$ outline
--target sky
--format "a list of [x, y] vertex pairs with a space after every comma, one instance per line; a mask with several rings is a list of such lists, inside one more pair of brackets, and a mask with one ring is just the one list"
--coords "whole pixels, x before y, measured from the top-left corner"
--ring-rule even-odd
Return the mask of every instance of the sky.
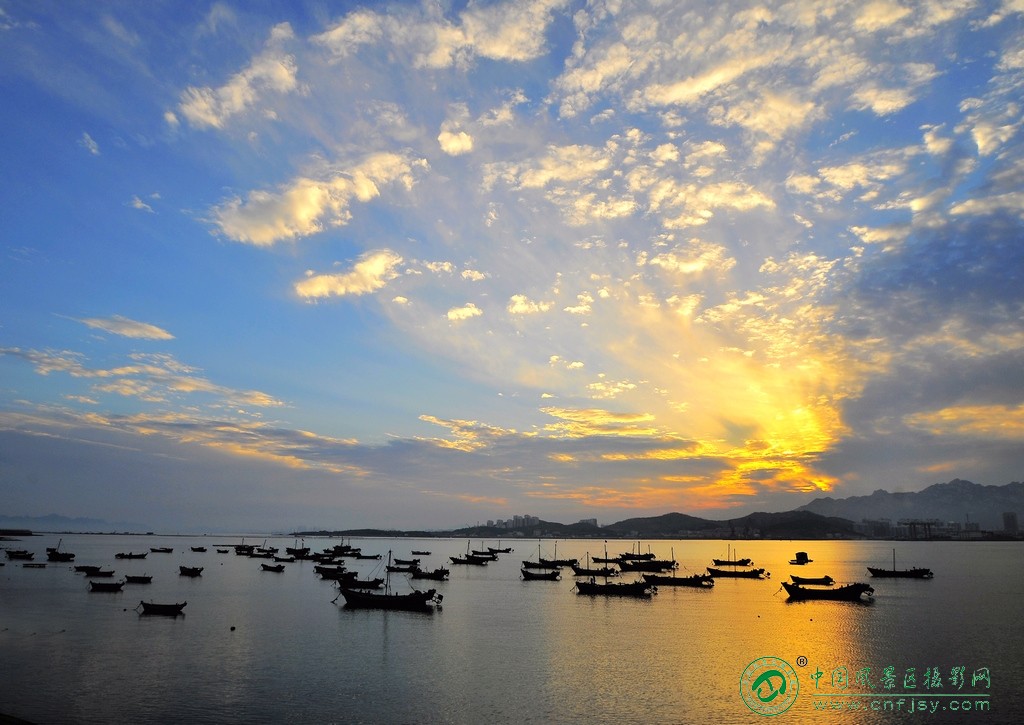
[[676, 511], [723, 521], [755, 511], [787, 511], [819, 497], [916, 490], [957, 477], [994, 486], [1021, 479], [1024, 460], [1024, 0], [697, 2], [646, 0], [532, 0], [452, 2], [179, 2], [0, 0], [0, 500], [6, 514], [83, 516], [142, 523], [161, 531], [456, 527], [525, 514], [567, 523], [595, 517], [601, 524]]

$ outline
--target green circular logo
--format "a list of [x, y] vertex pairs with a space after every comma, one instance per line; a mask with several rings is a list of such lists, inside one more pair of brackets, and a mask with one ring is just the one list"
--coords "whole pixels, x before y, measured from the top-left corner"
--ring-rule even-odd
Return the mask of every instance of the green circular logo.
[[750, 710], [764, 716], [774, 716], [784, 712], [795, 702], [799, 689], [799, 682], [796, 671], [788, 662], [776, 657], [762, 657], [750, 663], [743, 672], [740, 679], [740, 696]]

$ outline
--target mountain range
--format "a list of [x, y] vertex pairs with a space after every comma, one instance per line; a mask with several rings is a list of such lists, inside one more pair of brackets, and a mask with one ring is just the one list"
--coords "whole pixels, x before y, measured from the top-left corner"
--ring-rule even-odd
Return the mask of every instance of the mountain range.
[[[568, 538], [633, 537], [675, 537], [742, 538], [751, 537], [808, 539], [856, 535], [855, 523], [865, 520], [888, 519], [895, 523], [902, 519], [936, 519], [943, 522], [974, 523], [983, 531], [1003, 531], [1003, 512], [1013, 512], [1024, 516], [1024, 483], [1015, 482], [1000, 486], [975, 484], [969, 481], [955, 479], [949, 482], [934, 484], [917, 493], [892, 493], [879, 489], [869, 495], [843, 498], [820, 497], [792, 511], [773, 513], [758, 512], [735, 518], [718, 520], [700, 518], [681, 513], [669, 513], [659, 516], [628, 519], [600, 527], [585, 523], [567, 524], [543, 521], [529, 528], [529, 537], [540, 531], [542, 535]], [[0, 528], [61, 532], [143, 532], [151, 526], [89, 518], [73, 518], [52, 514], [38, 517], [0, 515]], [[295, 534], [310, 536], [320, 534], [355, 536], [453, 536], [507, 538], [510, 530], [494, 527], [476, 526], [447, 531], [396, 531], [376, 529], [302, 531]]]
[[946, 483], [935, 484], [919, 492], [909, 493], [892, 493], [879, 489], [868, 495], [837, 499], [830, 497], [818, 498], [797, 509], [825, 516], [844, 518], [853, 521], [888, 518], [894, 523], [901, 519], [937, 519], [944, 522], [955, 522], [960, 524], [977, 523], [981, 530], [999, 531], [1003, 529], [1003, 512], [1014, 512], [1024, 516], [1024, 483], [1016, 482], [1000, 486], [976, 484], [965, 480], [955, 479]]

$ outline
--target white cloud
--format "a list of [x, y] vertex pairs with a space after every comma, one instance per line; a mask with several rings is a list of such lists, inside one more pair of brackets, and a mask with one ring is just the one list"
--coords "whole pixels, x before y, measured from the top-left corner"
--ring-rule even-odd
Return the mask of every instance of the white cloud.
[[449, 309], [446, 315], [449, 321], [463, 321], [483, 314], [482, 310], [472, 303], [468, 303], [461, 307], [456, 307]]
[[873, 0], [860, 7], [859, 12], [854, 22], [855, 27], [860, 30], [870, 32], [875, 32], [896, 24], [910, 14], [911, 10], [898, 3], [887, 0]]
[[78, 142], [79, 146], [86, 149], [91, 155], [100, 155], [100, 150], [99, 146], [88, 133], [83, 132], [83, 133]]
[[284, 94], [295, 91], [298, 87], [296, 62], [294, 56], [284, 52], [281, 45], [295, 37], [289, 23], [281, 23], [273, 28], [265, 49], [243, 70], [232, 76], [226, 84], [218, 88], [204, 87], [188, 87], [181, 95], [178, 109], [193, 127], [223, 128], [230, 118], [245, 111], [261, 102], [267, 94]]
[[567, 0], [507, 0], [485, 5], [472, 4], [460, 13], [455, 21], [449, 21], [428, 10], [409, 9], [379, 14], [368, 10], [358, 10], [346, 16], [330, 29], [313, 37], [313, 41], [327, 49], [335, 60], [342, 60], [366, 45], [387, 44], [399, 52], [411, 56], [413, 67], [436, 69], [467, 65], [477, 56], [499, 61], [520, 62], [536, 58], [545, 51], [545, 34], [554, 11], [566, 5]]
[[506, 310], [511, 314], [520, 315], [526, 315], [539, 313], [548, 311], [552, 305], [550, 302], [540, 302], [529, 299], [526, 295], [517, 294], [510, 297]]
[[338, 166], [322, 173], [320, 178], [299, 177], [277, 192], [258, 190], [250, 192], [244, 201], [237, 196], [212, 209], [212, 220], [226, 236], [233, 240], [263, 246], [320, 232], [326, 226], [344, 226], [351, 218], [350, 207], [353, 201], [366, 202], [379, 196], [381, 185], [397, 182], [410, 189], [413, 184], [413, 167], [423, 164], [394, 153], [376, 153], [349, 168]]
[[130, 338], [156, 340], [170, 340], [175, 338], [170, 333], [152, 324], [140, 322], [118, 315], [106, 318], [85, 318], [78, 320], [91, 328], [100, 330]]
[[473, 137], [464, 131], [450, 131], [442, 130], [437, 139], [442, 150], [447, 154], [454, 156], [462, 155], [470, 152], [473, 148]]
[[320, 274], [308, 273], [307, 278], [295, 284], [295, 291], [301, 297], [309, 299], [351, 295], [363, 295], [379, 290], [399, 274], [396, 269], [403, 261], [401, 256], [388, 249], [365, 252], [349, 271], [335, 274]]
[[130, 204], [133, 208], [151, 213], [154, 213], [152, 207], [147, 204], [143, 201], [136, 195], [132, 197]]

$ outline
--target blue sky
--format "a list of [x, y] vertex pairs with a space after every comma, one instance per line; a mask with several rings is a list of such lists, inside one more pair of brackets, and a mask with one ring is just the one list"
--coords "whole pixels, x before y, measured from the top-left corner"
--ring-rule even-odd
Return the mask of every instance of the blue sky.
[[451, 527], [526, 513], [555, 521], [612, 520], [678, 511], [719, 519], [881, 489], [910, 491], [957, 477], [991, 485], [1019, 480], [1024, 460], [1024, 291], [1022, 111], [1024, 100], [1024, 2], [964, 0], [770, 3], [602, 2], [338, 3], [0, 2], [0, 186], [0, 498], [9, 514], [90, 516], [175, 530], [317, 527]]

